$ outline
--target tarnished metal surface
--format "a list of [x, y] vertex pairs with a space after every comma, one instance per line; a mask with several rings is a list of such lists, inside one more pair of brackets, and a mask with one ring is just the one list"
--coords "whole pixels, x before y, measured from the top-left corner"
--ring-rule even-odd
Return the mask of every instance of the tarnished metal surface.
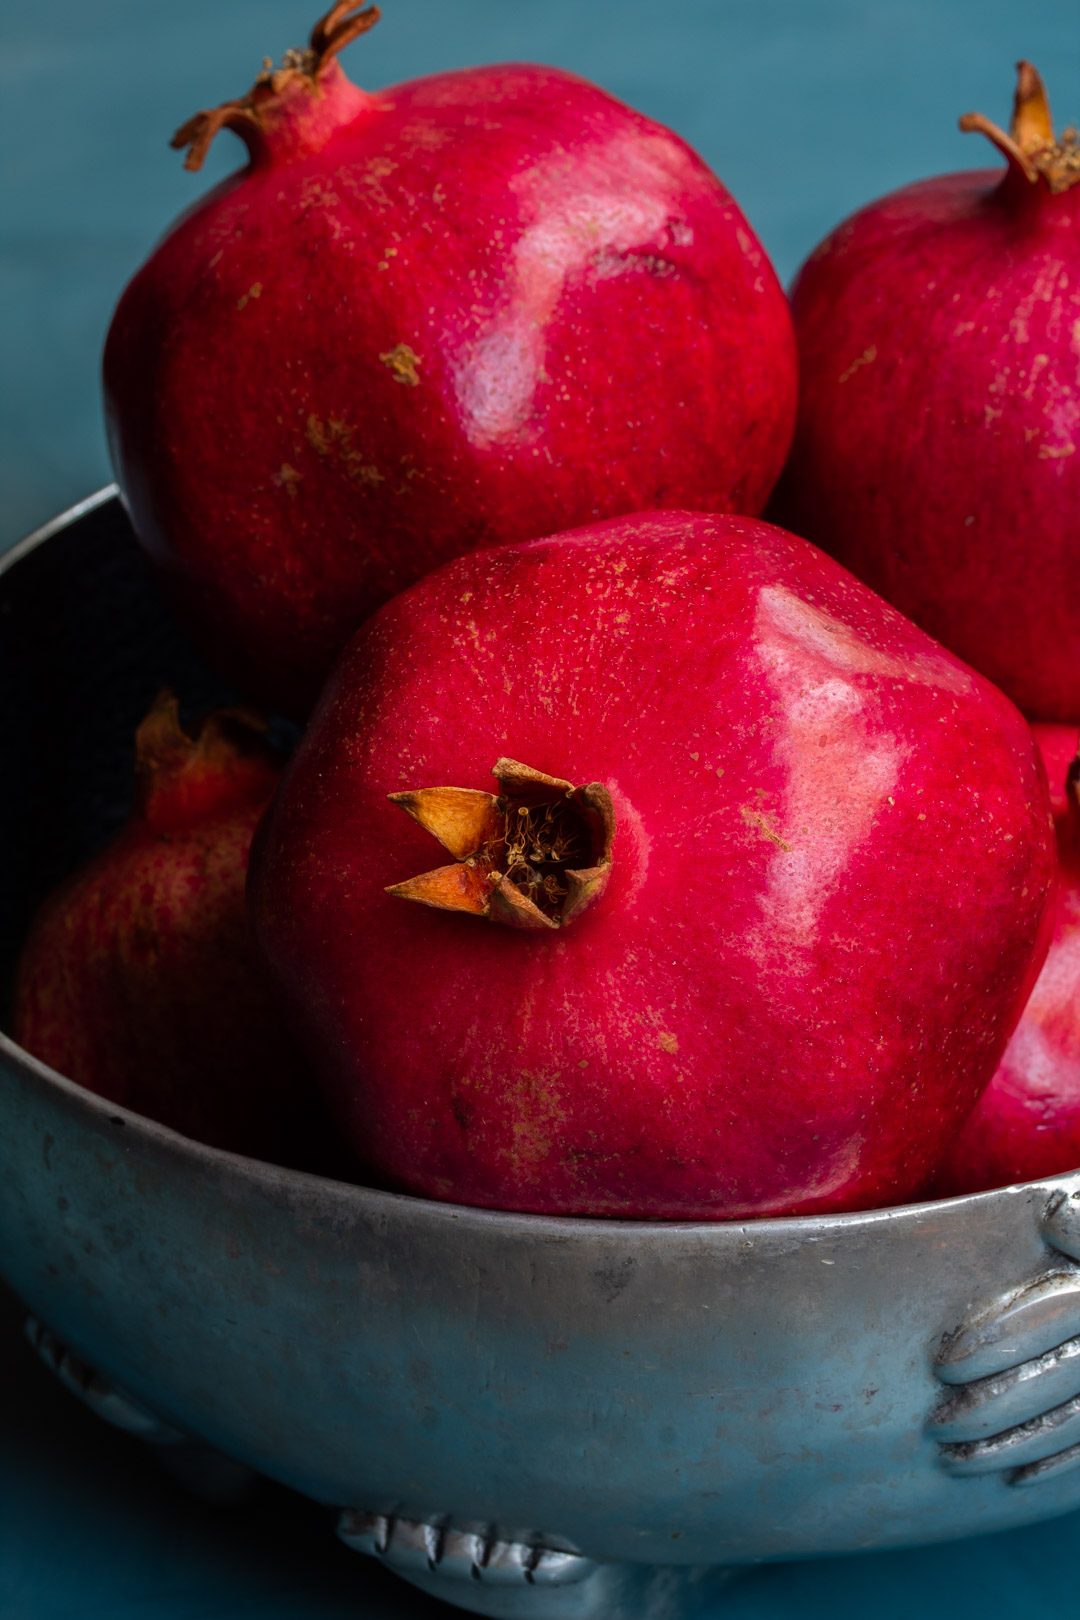
[[[602, 1570], [604, 1609], [591, 1565], [718, 1565], [929, 1541], [1027, 1522], [1080, 1505], [1080, 1175], [964, 1199], [862, 1215], [709, 1226], [543, 1219], [453, 1208], [283, 1170], [199, 1147], [88, 1095], [0, 1039], [0, 1273], [74, 1356], [156, 1420], [345, 1513], [343, 1531], [392, 1565], [424, 1553], [410, 1577], [480, 1614], [533, 1616], [647, 1614], [644, 1580], [654, 1581], [655, 1613], [689, 1613], [700, 1578]], [[65, 736], [77, 723], [98, 784], [46, 816], [98, 816], [112, 780], [113, 714], [95, 738], [98, 671], [82, 664], [4, 737]], [[115, 502], [81, 518], [86, 550], [61, 547], [58, 569], [126, 552], [131, 545]], [[24, 551], [0, 582], [0, 613], [31, 562], [38, 579], [18, 591], [19, 614], [48, 611], [48, 545]], [[115, 617], [103, 602], [83, 635], [117, 639]], [[46, 882], [44, 854], [15, 895], [20, 907]], [[131, 670], [132, 704], [158, 673], [142, 666]], [[133, 637], [145, 664], [160, 657], [160, 637]], [[31, 852], [46, 842], [17, 825], [11, 832]], [[6, 755], [9, 782], [19, 783], [23, 760]]]

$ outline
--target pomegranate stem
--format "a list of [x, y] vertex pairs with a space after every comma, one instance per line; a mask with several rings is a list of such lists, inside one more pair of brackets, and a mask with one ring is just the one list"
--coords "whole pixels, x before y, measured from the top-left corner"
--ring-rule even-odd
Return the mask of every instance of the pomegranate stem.
[[246, 95], [195, 114], [176, 131], [169, 144], [175, 149], [187, 149], [184, 167], [193, 172], [201, 168], [210, 146], [221, 128], [233, 129], [252, 148], [263, 126], [264, 116], [286, 87], [301, 79], [313, 91], [320, 77], [336, 56], [352, 41], [371, 29], [382, 16], [378, 5], [358, 6], [355, 0], [340, 0], [313, 26], [308, 48], [286, 50], [280, 67], [275, 68], [269, 58], [251, 90]]
[[1060, 138], [1055, 137], [1047, 93], [1041, 76], [1031, 63], [1021, 60], [1017, 65], [1017, 80], [1010, 127], [1007, 133], [981, 113], [967, 113], [959, 119], [959, 128], [965, 132], [977, 132], [987, 136], [1005, 157], [1014, 171], [1032, 185], [1043, 179], [1051, 193], [1061, 193], [1080, 181], [1080, 137], [1074, 128], [1064, 130]]

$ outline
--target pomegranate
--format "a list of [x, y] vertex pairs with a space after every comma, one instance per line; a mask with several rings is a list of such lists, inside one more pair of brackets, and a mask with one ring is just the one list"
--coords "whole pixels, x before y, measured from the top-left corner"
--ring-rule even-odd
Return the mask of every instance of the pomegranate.
[[846, 1209], [898, 1200], [918, 1187], [992, 1073], [1039, 967], [1040, 927], [1055, 863], [1045, 784], [1031, 733], [1006, 698], [810, 545], [758, 520], [661, 511], [459, 558], [386, 605], [358, 633], [338, 665], [256, 841], [248, 884], [257, 928], [313, 1068], [351, 1144], [393, 1184], [431, 1197], [523, 1211], [704, 1219]]
[[978, 114], [962, 118], [961, 127], [986, 134], [1008, 159], [1007, 170], [951, 174], [910, 186], [873, 203], [838, 227], [810, 256], [792, 290], [801, 366], [800, 415], [791, 460], [775, 509], [779, 518], [829, 550], [912, 618], [999, 685], [1033, 718], [1071, 722], [1080, 712], [1080, 389], [1080, 137], [1071, 129], [1055, 140], [1043, 84], [1032, 66], [1021, 62], [1011, 132], [1007, 135]]
[[1052, 940], [1047, 960], [994, 1078], [963, 1129], [936, 1183], [942, 1193], [976, 1191], [1072, 1170], [1080, 1166], [1080, 759], [1077, 755], [1077, 726], [1036, 726], [1036, 735], [1050, 776], [1059, 850], [1059, 879]]
[[567, 72], [531, 65], [475, 68], [366, 93], [343, 76], [337, 52], [378, 16], [343, 2], [316, 26], [309, 46], [262, 75], [248, 96], [193, 118], [175, 137], [196, 169], [218, 129], [233, 129], [248, 147], [249, 165], [182, 218], [127, 287], [112, 322], [103, 364], [113, 463], [137, 532], [163, 569], [177, 601], [218, 667], [288, 712], [302, 712], [349, 633], [378, 604], [452, 555], [651, 505], [760, 512], [779, 472], [794, 428], [795, 347], [786, 300], [763, 251], [733, 199], [698, 156], [672, 133]]
[[180, 728], [176, 698], [165, 692], [141, 725], [136, 739], [137, 807], [115, 840], [44, 904], [22, 952], [16, 987], [13, 1033], [26, 1049], [68, 1077], [100, 1095], [212, 1145], [264, 1157], [295, 1157], [298, 1145], [316, 1139], [307, 1119], [313, 1109], [251, 937], [244, 901], [245, 869], [254, 826], [279, 777], [281, 764], [254, 717], [236, 710], [213, 714], [193, 739]]

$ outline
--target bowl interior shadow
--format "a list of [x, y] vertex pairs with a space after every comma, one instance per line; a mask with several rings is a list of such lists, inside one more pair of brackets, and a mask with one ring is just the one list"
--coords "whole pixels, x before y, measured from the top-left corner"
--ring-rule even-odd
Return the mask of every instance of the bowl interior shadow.
[[235, 700], [237, 695], [201, 663], [174, 621], [117, 497], [102, 500], [74, 523], [48, 526], [48, 542], [21, 546], [0, 577], [0, 736], [3, 740], [4, 788], [0, 799], [0, 979], [0, 1020], [9, 1028], [11, 983], [21, 944], [35, 910], [52, 888], [107, 841], [125, 819], [133, 800], [133, 733], [162, 687], [175, 689], [187, 714]]

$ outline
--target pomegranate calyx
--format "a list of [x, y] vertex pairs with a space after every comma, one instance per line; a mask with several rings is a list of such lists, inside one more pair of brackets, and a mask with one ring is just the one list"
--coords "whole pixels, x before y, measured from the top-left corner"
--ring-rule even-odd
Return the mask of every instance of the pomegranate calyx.
[[281, 760], [267, 738], [267, 722], [255, 710], [239, 707], [211, 712], [191, 734], [180, 723], [178, 698], [170, 689], [163, 689], [135, 733], [135, 769], [138, 812], [157, 831], [165, 834], [213, 815], [268, 798], [280, 774]]
[[192, 172], [200, 170], [213, 140], [221, 129], [229, 128], [254, 149], [268, 119], [298, 87], [306, 95], [318, 92], [322, 76], [339, 53], [351, 42], [371, 29], [381, 19], [378, 5], [359, 6], [356, 0], [340, 0], [313, 27], [307, 48], [289, 48], [276, 68], [269, 57], [250, 91], [242, 97], [196, 113], [175, 132], [170, 143], [173, 149], [187, 149], [184, 167]]
[[608, 790], [598, 781], [579, 786], [503, 757], [492, 768], [500, 789], [499, 796], [472, 789], [440, 787], [394, 793], [388, 797], [428, 831], [456, 858], [453, 862], [387, 888], [387, 894], [441, 909], [463, 912], [520, 929], [556, 929], [568, 925], [605, 891], [611, 869], [616, 817]]
[[988, 137], [1008, 160], [1011, 168], [1032, 185], [1043, 180], [1052, 194], [1064, 192], [1080, 180], [1080, 134], [1075, 127], [1066, 128], [1059, 138], [1055, 137], [1047, 92], [1041, 76], [1031, 63], [1023, 60], [1017, 64], [1017, 80], [1011, 122], [1007, 133], [981, 113], [967, 113], [959, 119], [959, 128], [965, 132], [978, 132]]

